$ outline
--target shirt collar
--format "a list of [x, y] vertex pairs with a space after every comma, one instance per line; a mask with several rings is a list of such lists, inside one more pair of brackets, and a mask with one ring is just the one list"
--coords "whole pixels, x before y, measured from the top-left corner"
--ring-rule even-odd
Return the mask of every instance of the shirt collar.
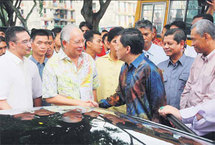
[[211, 53], [206, 56], [205, 57], [202, 53], [201, 59], [202, 58], [204, 62], [207, 62], [212, 60], [213, 58], [214, 56], [215, 58], [215, 48]]
[[[60, 50], [58, 53], [60, 61], [61, 60], [66, 60], [71, 61], [71, 59], [67, 56], [63, 50]], [[83, 51], [81, 55], [79, 58], [82, 58], [83, 56]]]
[[[35, 64], [40, 64], [31, 54], [29, 57]], [[49, 59], [45, 57], [44, 62], [42, 64], [46, 64], [46, 63], [48, 60]]]
[[13, 61], [17, 64], [23, 63], [25, 61], [22, 61], [26, 59], [25, 58], [22, 60], [14, 54], [12, 53], [8, 50], [7, 50], [6, 54], [4, 55], [6, 55]]
[[142, 61], [145, 55], [143, 52], [142, 54], [135, 59], [131, 64], [133, 66], [136, 68], [137, 68]]
[[[184, 53], [181, 57], [175, 64], [181, 64], [183, 66], [185, 64], [186, 60], [186, 55]], [[170, 58], [169, 59], [168, 67], [170, 65], [174, 65]]]

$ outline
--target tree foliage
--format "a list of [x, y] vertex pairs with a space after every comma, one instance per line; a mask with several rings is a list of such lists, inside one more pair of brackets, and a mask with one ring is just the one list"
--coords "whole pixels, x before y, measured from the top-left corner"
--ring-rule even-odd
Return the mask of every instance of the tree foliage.
[[97, 12], [93, 12], [93, 8], [92, 6], [93, 0], [84, 0], [82, 10], [81, 8], [81, 13], [85, 20], [87, 22], [93, 26], [93, 30], [98, 30], [99, 23], [101, 19], [106, 11], [111, 1], [112, 0], [99, 0], [100, 8]]
[[3, 26], [15, 26], [17, 19], [18, 18], [26, 29], [28, 29], [27, 24], [27, 22], [29, 18], [37, 4], [36, 0], [33, 0], [34, 3], [31, 9], [28, 13], [26, 17], [24, 18], [21, 13], [20, 8], [20, 7], [22, 0], [15, 0], [17, 1], [11, 0], [1, 0], [0, 3], [0, 19], [2, 23]]

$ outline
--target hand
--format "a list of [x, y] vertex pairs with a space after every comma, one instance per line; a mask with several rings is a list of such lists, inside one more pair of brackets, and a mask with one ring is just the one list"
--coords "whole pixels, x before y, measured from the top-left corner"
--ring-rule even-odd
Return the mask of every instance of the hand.
[[175, 116], [177, 118], [181, 120], [182, 120], [181, 115], [178, 109], [172, 106], [168, 105], [161, 107], [158, 111], [160, 115], [165, 117], [167, 114], [171, 114]]
[[208, 1], [207, 2], [210, 8], [212, 8], [214, 11], [215, 7], [215, 1], [213, 0], [210, 1], [212, 2]]
[[85, 105], [88, 107], [98, 107], [98, 103], [94, 101], [90, 100], [86, 101], [83, 102], [87, 104]]
[[94, 101], [90, 100], [87, 102], [90, 102], [93, 106], [91, 107], [99, 107], [98, 103]]

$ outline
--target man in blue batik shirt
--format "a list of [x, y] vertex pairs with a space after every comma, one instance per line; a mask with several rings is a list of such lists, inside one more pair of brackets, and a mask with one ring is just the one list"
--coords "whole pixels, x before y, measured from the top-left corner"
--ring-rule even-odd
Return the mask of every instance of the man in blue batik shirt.
[[127, 108], [127, 114], [129, 115], [141, 117], [145, 119], [148, 119], [153, 121], [158, 122], [160, 118], [157, 109], [166, 103], [164, 86], [163, 84], [161, 71], [147, 58], [146, 58], [142, 52], [144, 45], [144, 41], [142, 35], [140, 31], [134, 28], [130, 28], [122, 31], [117, 39], [117, 43], [116, 52], [118, 59], [119, 59], [125, 62], [121, 69], [119, 80], [119, 84], [115, 94], [106, 99], [101, 100], [99, 106], [102, 108], [108, 108], [112, 106], [118, 106], [126, 104]]

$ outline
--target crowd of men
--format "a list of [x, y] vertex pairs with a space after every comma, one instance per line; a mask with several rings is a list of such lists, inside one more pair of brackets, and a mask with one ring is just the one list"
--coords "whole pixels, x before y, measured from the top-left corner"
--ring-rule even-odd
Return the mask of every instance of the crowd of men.
[[164, 26], [161, 36], [161, 40], [155, 36], [156, 29], [149, 20], [141, 20], [136, 23], [134, 28], [128, 28], [116, 27], [109, 31], [102, 31], [102, 33], [93, 30], [89, 24], [85, 22], [80, 23], [79, 28], [71, 24], [67, 25], [62, 28], [55, 28], [51, 30], [41, 29], [32, 29], [30, 34], [25, 28], [17, 26], [9, 27], [6, 30], [0, 29], [0, 105], [0, 110], [13, 109], [24, 109], [36, 106], [61, 105], [82, 106], [107, 108], [143, 118], [158, 122], [162, 122], [162, 116], [169, 114], [173, 114], [184, 123], [192, 125], [191, 127], [197, 134], [202, 136], [215, 131], [215, 115], [214, 111], [215, 89], [215, 26], [213, 23], [213, 17], [209, 14], [199, 15], [194, 17], [191, 29], [191, 33], [192, 47], [186, 44], [187, 37], [185, 23], [181, 21], [175, 21], [168, 25]]

